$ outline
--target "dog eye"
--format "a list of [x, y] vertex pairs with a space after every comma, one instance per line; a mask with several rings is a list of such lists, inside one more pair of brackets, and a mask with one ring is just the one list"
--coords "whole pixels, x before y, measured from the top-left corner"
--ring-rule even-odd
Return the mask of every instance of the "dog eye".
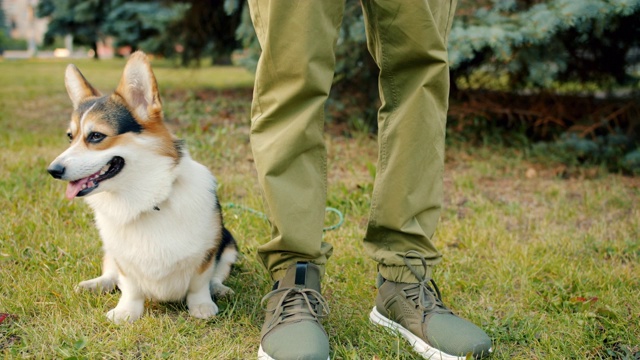
[[102, 141], [106, 136], [107, 135], [97, 132], [91, 132], [87, 137], [87, 141], [91, 143], [98, 143]]
[[73, 136], [71, 132], [67, 132], [67, 134], [66, 134], [68, 138], [69, 142], [71, 142], [73, 140]]

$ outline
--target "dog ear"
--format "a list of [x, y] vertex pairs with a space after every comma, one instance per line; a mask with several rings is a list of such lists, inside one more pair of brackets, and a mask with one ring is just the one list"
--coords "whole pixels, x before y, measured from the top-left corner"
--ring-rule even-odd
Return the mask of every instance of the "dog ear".
[[120, 82], [116, 91], [127, 103], [141, 121], [145, 121], [153, 119], [159, 112], [161, 108], [161, 102], [158, 91], [157, 83], [147, 58], [143, 52], [137, 51], [131, 55], [126, 65]]
[[77, 109], [80, 103], [87, 98], [101, 96], [100, 92], [93, 87], [85, 78], [76, 66], [72, 64], [69, 64], [66, 69], [65, 74], [65, 85], [69, 96], [75, 109]]

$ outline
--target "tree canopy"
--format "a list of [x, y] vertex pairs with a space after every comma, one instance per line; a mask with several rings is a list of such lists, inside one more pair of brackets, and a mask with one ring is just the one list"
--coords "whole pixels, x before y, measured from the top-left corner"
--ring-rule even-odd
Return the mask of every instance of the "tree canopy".
[[37, 16], [50, 18], [49, 29], [45, 36], [46, 42], [51, 43], [56, 36], [73, 35], [75, 44], [92, 46], [95, 50], [95, 44], [107, 36], [114, 38], [116, 47], [128, 46], [167, 57], [178, 57], [185, 66], [204, 57], [212, 57], [214, 61], [229, 62], [229, 56], [238, 44], [235, 35], [235, 30], [239, 23], [243, 6], [242, 2], [237, 1], [232, 11], [225, 11], [222, 0], [201, 0], [167, 1], [154, 0], [140, 1], [108, 0], [43, 0], [38, 3]]
[[111, 7], [111, 1], [107, 0], [39, 0], [35, 15], [39, 17], [48, 17], [50, 20], [44, 40], [45, 44], [51, 44], [56, 37], [72, 34], [75, 44], [89, 46], [94, 50], [97, 57], [97, 43], [103, 36], [101, 29], [107, 14]]
[[113, 0], [113, 5], [103, 29], [104, 33], [115, 37], [115, 46], [130, 46], [134, 49], [142, 49], [146, 51], [167, 57], [179, 57], [182, 64], [187, 65], [193, 62], [199, 63], [202, 57], [212, 57], [215, 62], [229, 62], [231, 52], [237, 48], [237, 41], [235, 37], [235, 30], [239, 22], [243, 4], [239, 2], [233, 11], [224, 11], [222, 0], [158, 1], [135, 1]]

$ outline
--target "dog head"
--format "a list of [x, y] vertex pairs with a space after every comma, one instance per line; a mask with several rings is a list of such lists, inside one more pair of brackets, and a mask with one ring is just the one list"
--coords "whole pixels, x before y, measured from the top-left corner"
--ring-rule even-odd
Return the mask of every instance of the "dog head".
[[65, 75], [65, 83], [68, 94], [73, 104], [73, 111], [67, 133], [70, 143], [69, 148], [57, 157], [49, 166], [47, 170], [55, 178], [69, 182], [65, 196], [70, 199], [105, 192], [148, 192], [157, 187], [155, 182], [166, 182], [167, 170], [176, 165], [181, 157], [180, 143], [173, 137], [163, 122], [162, 106], [155, 77], [144, 53], [136, 51], [128, 60], [116, 91], [112, 95], [103, 96], [91, 85], [74, 65], [68, 65]]

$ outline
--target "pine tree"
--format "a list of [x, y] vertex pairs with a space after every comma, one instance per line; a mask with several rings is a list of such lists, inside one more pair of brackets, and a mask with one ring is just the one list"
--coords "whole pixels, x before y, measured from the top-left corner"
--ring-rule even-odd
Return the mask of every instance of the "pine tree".
[[[640, 12], [640, 0], [550, 0], [529, 5], [529, 1], [517, 0], [493, 0], [491, 7], [483, 7], [470, 14], [456, 17], [449, 40], [449, 55], [454, 77], [467, 76], [480, 68], [495, 77], [507, 76], [509, 90], [528, 88], [548, 89], [560, 82], [596, 82], [598, 86], [610, 89], [638, 81], [633, 69], [639, 65], [640, 27], [637, 23]], [[475, 84], [481, 88], [484, 84]]]
[[553, 141], [542, 145], [547, 150], [565, 158], [567, 163], [603, 164], [612, 170], [640, 174], [640, 153], [639, 146], [640, 122], [638, 118], [640, 90], [640, 28], [637, 23], [640, 16], [640, 0], [534, 0], [491, 0], [491, 4], [467, 12], [455, 20], [449, 40], [449, 54], [454, 84], [466, 88], [463, 92], [454, 90], [465, 103], [457, 107], [467, 118], [486, 118], [485, 124], [495, 122], [524, 124], [530, 134], [546, 133], [544, 139]]

